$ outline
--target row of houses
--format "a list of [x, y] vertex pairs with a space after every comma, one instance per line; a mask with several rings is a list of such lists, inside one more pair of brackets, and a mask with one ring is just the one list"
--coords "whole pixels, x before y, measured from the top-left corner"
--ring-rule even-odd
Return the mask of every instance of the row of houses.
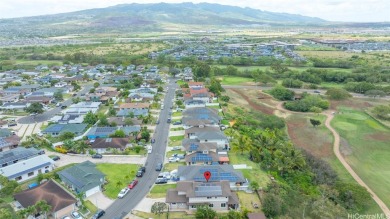
[[[185, 162], [186, 166], [179, 166], [177, 174], [179, 179], [176, 188], [168, 190], [166, 194], [166, 201], [171, 211], [196, 210], [199, 205], [207, 205], [211, 208], [218, 211], [225, 211], [231, 209], [239, 209], [239, 200], [235, 191], [238, 189], [246, 189], [248, 182], [243, 176], [241, 172], [236, 171], [230, 163], [228, 156], [230, 148], [228, 139], [221, 130], [220, 126], [221, 122], [221, 118], [217, 109], [209, 108], [204, 105], [200, 106], [196, 106], [186, 105], [182, 120], [184, 131], [184, 139], [182, 142], [182, 149], [185, 153]], [[193, 101], [198, 97], [195, 92], [190, 92], [195, 90], [207, 94], [202, 102], [210, 102], [210, 98], [214, 97], [201, 82], [189, 82], [189, 88], [184, 90], [186, 101]], [[203, 175], [207, 170], [211, 173], [211, 177], [207, 181]]]

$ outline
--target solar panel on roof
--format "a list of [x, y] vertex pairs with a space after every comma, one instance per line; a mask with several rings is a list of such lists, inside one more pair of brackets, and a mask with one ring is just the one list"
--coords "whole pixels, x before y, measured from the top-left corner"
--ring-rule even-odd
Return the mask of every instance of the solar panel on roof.
[[196, 151], [198, 149], [199, 145], [193, 144], [191, 144], [189, 149], [191, 150], [189, 151]]
[[201, 184], [197, 187], [195, 189], [195, 196], [221, 196], [222, 194], [222, 190], [221, 186], [215, 184], [205, 183], [206, 184]]
[[210, 155], [204, 154], [197, 154], [193, 157], [192, 158], [192, 162], [207, 162], [212, 161], [212, 157], [208, 156]]

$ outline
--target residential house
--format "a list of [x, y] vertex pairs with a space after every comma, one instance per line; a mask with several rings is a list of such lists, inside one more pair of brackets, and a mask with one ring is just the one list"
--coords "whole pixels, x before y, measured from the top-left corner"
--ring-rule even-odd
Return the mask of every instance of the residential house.
[[66, 115], [55, 116], [49, 120], [52, 122], [53, 122], [61, 124], [79, 124], [83, 123], [84, 117], [84, 115], [74, 115], [64, 114]]
[[[122, 117], [110, 117], [107, 119], [109, 123], [109, 124], [113, 124], [113, 123], [118, 127], [130, 126], [135, 125], [141, 125], [142, 123], [142, 121], [136, 118], [127, 118], [124, 116], [120, 116]], [[126, 119], [131, 119], [131, 123], [130, 124], [126, 124]]]
[[58, 174], [62, 182], [69, 188], [77, 193], [85, 193], [85, 197], [88, 197], [102, 190], [102, 186], [105, 182], [105, 175], [97, 169], [95, 164], [89, 161], [84, 162], [80, 163], [68, 168], [58, 172]]
[[90, 141], [92, 149], [98, 153], [102, 154], [105, 153], [110, 153], [112, 149], [115, 149], [119, 151], [123, 151], [129, 146], [129, 142], [130, 138], [97, 138], [95, 139]]
[[200, 128], [199, 131], [192, 133], [191, 136], [192, 139], [195, 139], [201, 143], [210, 142], [212, 142], [217, 143], [218, 147], [218, 149], [227, 150], [229, 149], [229, 142], [227, 138], [224, 134], [224, 133], [219, 130], [217, 131], [202, 131]]
[[33, 103], [37, 102], [39, 103], [46, 104], [46, 105], [50, 103], [52, 99], [52, 98], [44, 96], [27, 96], [25, 99], [25, 101], [29, 103]]
[[4, 110], [8, 110], [23, 111], [25, 108], [30, 106], [30, 103], [26, 102], [14, 102], [10, 103], [4, 103], [1, 107], [0, 105], [0, 109]]
[[203, 132], [216, 132], [220, 131], [220, 128], [215, 126], [201, 126], [199, 127], [193, 127], [186, 129], [185, 130], [185, 138], [197, 138], [196, 135], [196, 133]]
[[128, 96], [131, 102], [144, 102], [153, 100], [155, 95], [150, 93], [130, 93]]
[[116, 98], [119, 93], [115, 87], [99, 87], [101, 88], [97, 88], [94, 93], [86, 95], [86, 100], [89, 101], [96, 102], [100, 102], [105, 103], [111, 99], [116, 100]]
[[68, 192], [54, 181], [55, 180], [49, 180], [42, 183], [36, 187], [14, 194], [15, 205], [18, 209], [27, 208], [34, 205], [40, 201], [44, 200], [47, 204], [51, 206], [50, 211], [47, 215], [51, 215], [53, 219], [59, 219], [64, 217], [70, 215], [72, 211], [76, 210], [76, 204], [77, 200]]
[[232, 165], [212, 165], [208, 166], [179, 166], [178, 169], [177, 175], [181, 181], [189, 181], [202, 182], [206, 182], [204, 176], [204, 172], [209, 171], [211, 175], [207, 182], [216, 182], [220, 181], [225, 180], [229, 181], [231, 189], [235, 190], [239, 186], [247, 185], [248, 183], [246, 179], [241, 172], [234, 169]]
[[88, 139], [106, 138], [110, 137], [111, 134], [114, 134], [116, 130], [123, 130], [126, 136], [131, 136], [135, 134], [133, 133], [138, 133], [141, 129], [142, 128], [138, 125], [134, 125], [132, 126], [127, 126], [119, 128], [117, 127], [92, 127], [87, 134]]
[[63, 88], [65, 87], [61, 88], [52, 87], [50, 88], [43, 88], [33, 92], [28, 96], [38, 96], [53, 97], [56, 92], [60, 92], [64, 94], [65, 93], [69, 93], [69, 89]]
[[198, 88], [196, 89], [204, 88], [204, 83], [202, 82], [188, 82], [189, 88]]
[[206, 102], [202, 100], [198, 100], [188, 99], [190, 100], [186, 100], [184, 103], [186, 109], [196, 107], [206, 107]]
[[101, 103], [102, 102], [79, 102], [79, 103], [69, 106], [64, 112], [65, 114], [74, 115], [84, 115], [88, 113], [89, 112], [96, 113], [98, 110]]
[[42, 150], [38, 150], [34, 148], [29, 148], [19, 147], [14, 149], [0, 152], [0, 166], [3, 167], [15, 164], [31, 158], [43, 154]]
[[58, 136], [66, 132], [70, 132], [75, 134], [77, 136], [83, 134], [87, 126], [87, 124], [52, 124], [42, 131], [42, 134], [45, 134], [53, 136]]
[[17, 148], [20, 142], [20, 137], [16, 135], [10, 135], [12, 136], [4, 137], [0, 137], [0, 152], [5, 151], [11, 150], [12, 149]]
[[218, 164], [219, 159], [218, 155], [216, 151], [217, 146], [215, 142], [212, 146], [209, 142], [208, 145], [203, 144], [199, 143], [191, 143], [189, 146], [185, 147], [186, 151], [185, 161], [187, 165], [205, 165]]
[[222, 180], [222, 181], [213, 182], [207, 183], [202, 182], [186, 181], [178, 181], [175, 189], [168, 189], [166, 196], [166, 202], [169, 206], [169, 209], [173, 211], [178, 210], [190, 210], [195, 211], [199, 205], [208, 205], [212, 209], [216, 211], [227, 211], [231, 209], [239, 209], [239, 200], [235, 192], [231, 191], [229, 181]]
[[144, 87], [142, 88], [133, 89], [129, 90], [130, 94], [135, 93], [137, 94], [144, 93], [156, 94], [157, 92], [157, 88]]
[[0, 174], [6, 177], [10, 180], [15, 180], [18, 182], [23, 182], [30, 179], [35, 177], [39, 174], [42, 173], [46, 173], [52, 171], [54, 168], [54, 161], [46, 155], [42, 154], [42, 155], [32, 157], [21, 162], [14, 163], [13, 165], [10, 165], [3, 167], [0, 168]]
[[132, 114], [137, 117], [142, 115], [143, 116], [147, 116], [149, 111], [150, 104], [148, 103], [141, 103], [135, 102], [137, 103], [123, 103], [120, 105], [119, 106], [119, 110], [117, 114], [117, 116], [128, 116], [131, 114]]

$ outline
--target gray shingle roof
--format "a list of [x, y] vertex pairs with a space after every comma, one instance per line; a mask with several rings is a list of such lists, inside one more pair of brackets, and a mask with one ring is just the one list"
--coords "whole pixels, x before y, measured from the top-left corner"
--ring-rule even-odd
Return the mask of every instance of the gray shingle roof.
[[78, 192], [85, 192], [95, 187], [103, 184], [104, 182], [104, 177], [105, 175], [103, 173], [96, 169], [96, 165], [89, 161], [84, 162], [58, 172], [59, 175], [61, 179], [62, 180], [68, 184], [72, 185], [76, 188]]
[[224, 180], [227, 180], [231, 182], [246, 182], [246, 181], [242, 173], [238, 171], [235, 171], [232, 165], [218, 165], [200, 166], [192, 165], [190, 166], [179, 166], [177, 175], [179, 176], [181, 181], [191, 181], [204, 182], [205, 180], [204, 175], [203, 175], [205, 171], [209, 171], [211, 172], [211, 176], [209, 180], [209, 182]]

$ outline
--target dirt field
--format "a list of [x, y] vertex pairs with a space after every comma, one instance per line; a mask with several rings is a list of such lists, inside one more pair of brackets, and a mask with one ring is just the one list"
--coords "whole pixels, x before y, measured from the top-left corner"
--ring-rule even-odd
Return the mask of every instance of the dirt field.
[[[274, 108], [273, 108], [267, 104], [266, 103], [264, 100], [271, 98], [263, 94], [260, 95], [258, 91], [254, 91], [258, 93], [254, 94], [253, 95], [253, 91], [243, 90], [236, 89], [232, 89], [232, 91], [233, 91], [241, 96], [249, 105], [252, 109], [263, 112], [264, 113], [269, 115], [273, 115], [274, 113]], [[254, 100], [260, 98], [261, 101], [262, 102]]]

